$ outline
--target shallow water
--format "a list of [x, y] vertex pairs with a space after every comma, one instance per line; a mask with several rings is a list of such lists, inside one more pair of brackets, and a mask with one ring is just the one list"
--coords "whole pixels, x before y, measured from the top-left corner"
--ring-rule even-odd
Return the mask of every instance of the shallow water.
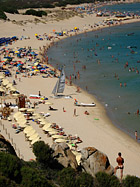
[[[136, 69], [140, 71], [140, 63], [136, 63], [140, 60], [140, 23], [132, 23], [134, 24], [129, 24], [115, 27], [107, 28], [101, 31], [97, 31], [72, 37], [59, 42], [48, 51], [49, 61], [52, 65], [58, 67], [61, 65], [65, 65], [65, 70], [68, 77], [73, 74], [77, 76], [77, 72], [80, 71], [80, 79], [73, 79], [73, 82], [79, 86], [84, 89], [88, 88], [88, 92], [92, 94], [97, 97], [100, 102], [106, 107], [107, 113], [115, 125], [120, 128], [128, 134], [133, 137], [136, 129], [140, 134], [140, 117], [135, 114], [138, 108], [140, 109], [140, 74], [136, 73]], [[133, 71], [129, 72], [129, 68], [134, 68], [134, 73]], [[81, 68], [84, 64], [86, 66], [86, 70]], [[124, 68], [127, 61], [128, 63], [128, 67]], [[119, 80], [115, 79], [115, 74], [117, 75]], [[132, 35], [128, 36], [129, 33], [133, 33]], [[125, 88], [124, 83], [128, 84]], [[120, 82], [122, 83], [122, 87], [120, 87]]]

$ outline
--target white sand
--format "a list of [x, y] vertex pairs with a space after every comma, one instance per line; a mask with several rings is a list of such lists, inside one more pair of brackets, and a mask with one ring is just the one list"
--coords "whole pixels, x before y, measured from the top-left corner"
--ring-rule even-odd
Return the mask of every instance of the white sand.
[[[64, 94], [66, 95], [70, 94], [74, 99], [58, 99], [50, 98], [51, 92], [56, 82], [56, 78], [52, 78], [44, 79], [40, 76], [36, 76], [31, 78], [21, 78], [21, 82], [18, 82], [17, 88], [20, 92], [26, 94], [29, 98], [29, 94], [38, 94], [39, 89], [41, 92], [41, 94], [49, 98], [49, 101], [54, 103], [53, 107], [58, 109], [58, 111], [48, 111], [48, 106], [41, 103], [37, 109], [36, 108], [37, 112], [50, 112], [51, 116], [47, 118], [50, 122], [54, 122], [64, 128], [66, 134], [71, 134], [73, 135], [78, 134], [83, 141], [83, 143], [78, 146], [79, 149], [88, 146], [92, 146], [107, 154], [110, 162], [115, 168], [116, 164], [116, 159], [118, 152], [122, 152], [122, 156], [124, 157], [125, 161], [124, 175], [130, 174], [135, 175], [140, 177], [140, 145], [132, 139], [127, 135], [115, 127], [107, 117], [104, 109], [101, 105], [93, 96], [89, 95], [83, 91], [77, 94], [75, 86], [66, 86]], [[19, 47], [30, 46], [34, 49], [39, 49], [39, 46], [46, 46], [47, 40], [40, 41], [35, 38], [34, 34], [37, 33], [42, 35], [43, 33], [52, 34], [53, 28], [57, 31], [73, 29], [75, 26], [82, 30], [90, 28], [89, 24], [92, 25], [101, 21], [103, 18], [96, 17], [95, 15], [89, 15], [83, 18], [75, 17], [70, 19], [57, 22], [55, 21], [48, 22], [47, 24], [40, 23], [36, 24], [27, 22], [27, 24], [23, 26], [7, 22], [0, 21], [0, 37], [7, 36], [16, 36], [21, 37], [22, 35], [31, 37], [27, 40], [18, 41], [10, 46], [8, 47]], [[11, 124], [7, 121], [2, 120], [2, 122], [5, 126], [16, 144], [17, 150], [19, 149], [21, 154], [25, 160], [29, 160], [31, 158], [35, 158], [32, 152], [31, 148], [29, 148], [29, 142], [26, 142], [24, 136], [23, 131], [16, 135], [14, 129], [12, 129]], [[96, 108], [89, 108], [75, 107], [74, 102], [75, 97], [78, 101], [87, 103], [96, 102]], [[40, 128], [32, 122], [31, 123], [40, 135], [45, 142], [51, 144], [52, 140], [46, 136]], [[32, 16], [27, 16], [26, 18], [22, 15], [13, 15], [7, 14], [10, 19], [25, 20], [32, 20]], [[5, 132], [0, 125], [1, 132], [8, 140], [8, 137]], [[75, 108], [78, 116], [73, 118], [73, 113]], [[86, 109], [91, 114], [87, 117], [84, 112]], [[127, 22], [131, 22], [135, 20], [124, 21]], [[66, 112], [63, 112], [63, 107], [65, 108]], [[100, 120], [94, 120], [94, 118], [98, 118]]]

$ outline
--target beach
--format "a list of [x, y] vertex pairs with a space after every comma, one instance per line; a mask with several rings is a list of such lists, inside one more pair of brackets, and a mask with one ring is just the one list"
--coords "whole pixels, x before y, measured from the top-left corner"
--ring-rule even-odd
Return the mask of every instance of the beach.
[[[111, 164], [114, 168], [116, 165], [116, 159], [118, 152], [121, 152], [124, 159], [124, 175], [135, 175], [140, 177], [140, 168], [138, 167], [140, 164], [140, 145], [136, 141], [132, 139], [126, 134], [115, 127], [107, 116], [104, 108], [99, 102], [96, 98], [90, 95], [82, 89], [80, 93], [76, 92], [77, 89], [76, 86], [72, 86], [66, 85], [64, 93], [66, 95], [70, 95], [73, 97], [69, 99], [63, 98], [59, 99], [55, 99], [51, 97], [51, 93], [55, 85], [57, 78], [49, 78], [43, 79], [41, 75], [33, 76], [30, 78], [19, 75], [17, 76], [21, 78], [21, 81], [17, 81], [16, 87], [19, 92], [25, 94], [28, 98], [30, 94], [37, 94], [40, 90], [42, 95], [48, 97], [48, 101], [53, 103], [53, 108], [57, 108], [57, 111], [48, 111], [49, 107], [43, 104], [39, 104], [36, 108], [36, 112], [50, 112], [50, 116], [46, 118], [52, 123], [55, 123], [63, 127], [66, 134], [78, 135], [82, 139], [82, 143], [77, 145], [79, 150], [84, 147], [94, 147], [105, 153], [108, 157]], [[29, 22], [24, 25], [21, 25], [6, 21], [0, 21], [1, 28], [0, 33], [0, 37], [18, 36], [16, 37], [26, 36], [30, 39], [25, 39], [19, 40], [13, 43], [9, 47], [14, 49], [17, 47], [31, 46], [35, 51], [43, 53], [43, 46], [48, 47], [51, 43], [69, 36], [60, 37], [52, 40], [37, 40], [35, 36], [36, 33], [41, 36], [45, 33], [52, 35], [54, 29], [59, 32], [63, 30], [70, 30], [76, 27], [80, 29], [76, 34], [93, 30], [90, 26], [103, 21], [104, 17], [98, 17], [94, 14], [91, 15], [87, 15], [83, 18], [79, 17], [74, 17], [67, 20], [53, 21], [48, 21], [46, 24], [42, 23], [35, 23]], [[6, 128], [15, 143], [16, 143], [17, 153], [20, 151], [20, 156], [26, 160], [35, 159], [35, 158], [29, 145], [29, 142], [25, 141], [25, 137], [22, 131], [16, 135], [14, 129], [12, 129], [11, 122], [5, 121], [7, 120], [2, 120], [2, 122]], [[42, 129], [37, 126], [32, 122], [31, 123], [40, 135], [42, 140], [51, 145], [52, 143], [52, 138], [47, 136], [43, 133]], [[23, 20], [34, 20], [33, 16], [14, 15], [6, 14], [12, 20], [20, 21]], [[96, 107], [90, 108], [79, 107], [74, 105], [74, 99], [84, 103], [96, 103]], [[1, 133], [7, 139], [9, 139], [2, 127], [0, 125]], [[122, 22], [124, 23], [128, 23], [136, 21], [139, 21], [139, 19], [133, 19]], [[86, 109], [90, 115], [85, 115], [84, 113]], [[75, 108], [77, 116], [73, 116], [74, 112]], [[13, 77], [8, 78], [12, 83]], [[98, 27], [103, 28], [107, 26], [105, 26], [101, 25]], [[63, 113], [63, 107], [67, 111]], [[75, 32], [70, 34], [75, 35]], [[42, 50], [39, 50], [40, 46]], [[15, 73], [13, 70], [13, 75]], [[34, 102], [31, 100], [32, 104]]]

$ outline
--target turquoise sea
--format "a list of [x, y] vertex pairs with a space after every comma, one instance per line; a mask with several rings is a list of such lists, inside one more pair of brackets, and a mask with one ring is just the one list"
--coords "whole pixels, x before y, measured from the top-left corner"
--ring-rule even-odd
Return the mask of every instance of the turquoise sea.
[[[73, 78], [73, 82], [78, 85], [82, 88], [86, 90], [86, 86], [89, 93], [94, 95], [104, 106], [106, 108], [107, 114], [115, 125], [122, 130], [134, 138], [134, 133], [136, 129], [140, 136], [140, 115], [136, 115], [137, 110], [140, 109], [140, 22], [137, 23], [134, 23], [125, 25], [108, 28], [99, 31], [91, 32], [84, 34], [65, 39], [57, 43], [49, 49], [48, 54], [49, 58], [49, 62], [56, 67], [60, 67], [61, 65], [65, 65], [65, 72], [68, 77], [71, 75]], [[140, 9], [140, 4], [132, 4], [126, 5], [109, 6], [109, 9], [114, 11], [116, 6], [119, 10], [133, 10], [137, 13]], [[77, 74], [78, 70], [80, 74], [80, 79], [74, 79], [77, 78]], [[86, 66], [86, 69], [83, 69], [83, 66]], [[123, 85], [120, 88], [120, 82]], [[126, 83], [126, 86], [123, 84]]]

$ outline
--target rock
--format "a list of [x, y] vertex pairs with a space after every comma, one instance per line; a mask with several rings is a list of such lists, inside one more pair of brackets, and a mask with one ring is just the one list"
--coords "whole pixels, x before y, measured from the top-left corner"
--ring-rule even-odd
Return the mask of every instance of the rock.
[[6, 140], [0, 133], [0, 151], [4, 151], [16, 156], [17, 156], [15, 151], [13, 147], [8, 140]]
[[52, 146], [52, 148], [54, 151], [53, 155], [59, 162], [61, 164], [65, 167], [69, 167], [69, 166], [73, 168], [74, 169], [76, 169], [78, 166], [76, 159], [76, 157], [72, 152], [69, 147], [66, 143], [54, 143]]
[[82, 170], [90, 174], [94, 177], [96, 173], [100, 171], [105, 172], [111, 175], [112, 173], [113, 175], [114, 169], [110, 164], [107, 156], [106, 155], [95, 148], [93, 147], [88, 147], [81, 150], [82, 157], [81, 158], [81, 164]]

